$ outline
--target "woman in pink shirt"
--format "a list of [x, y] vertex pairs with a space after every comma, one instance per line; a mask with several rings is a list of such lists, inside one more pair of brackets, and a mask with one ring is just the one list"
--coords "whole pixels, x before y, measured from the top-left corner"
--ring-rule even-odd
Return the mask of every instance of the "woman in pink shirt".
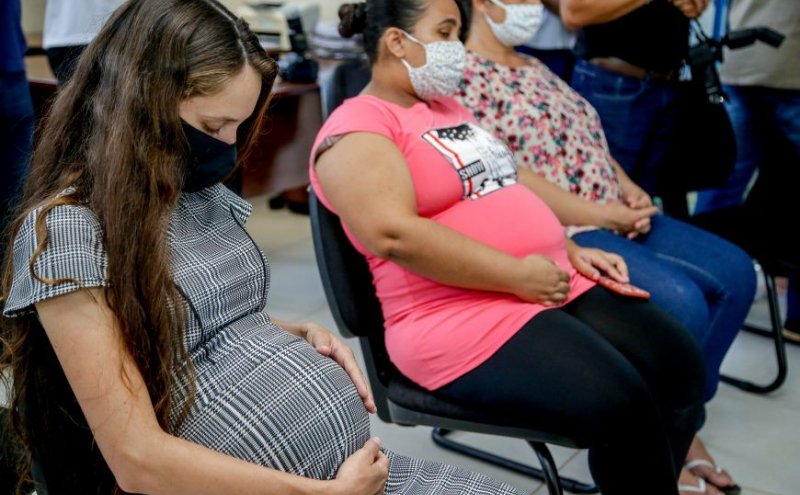
[[460, 43], [461, 13], [455, 0], [371, 0], [364, 4], [347, 4], [340, 9], [342, 35], [364, 32], [364, 44], [372, 63], [372, 80], [361, 95], [345, 102], [326, 122], [311, 152], [311, 182], [322, 202], [341, 217], [349, 238], [368, 261], [385, 317], [387, 351], [399, 370], [421, 386], [447, 398], [495, 413], [513, 423], [560, 432], [589, 445], [592, 474], [605, 495], [626, 494], [641, 489], [652, 495], [676, 495], [676, 469], [687, 450], [702, 409], [704, 378], [702, 358], [692, 338], [680, 325], [646, 301], [621, 296], [594, 285], [601, 273], [621, 283], [627, 282], [627, 269], [621, 257], [594, 249], [581, 249], [568, 240], [555, 214], [529, 189], [530, 172], [517, 169], [511, 151], [499, 140], [476, 125], [471, 112], [449, 97], [458, 88], [464, 63], [464, 46]]

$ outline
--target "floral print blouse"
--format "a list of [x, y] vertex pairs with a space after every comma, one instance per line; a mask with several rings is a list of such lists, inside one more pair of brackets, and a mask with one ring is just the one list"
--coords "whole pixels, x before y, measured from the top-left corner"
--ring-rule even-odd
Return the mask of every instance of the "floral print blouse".
[[591, 202], [604, 203], [621, 199], [621, 189], [598, 114], [589, 103], [537, 59], [528, 56], [529, 65], [516, 68], [500, 65], [468, 51], [465, 76], [456, 96], [462, 104], [471, 109], [479, 124], [507, 143], [515, 154], [517, 165], [532, 170], [558, 186]]

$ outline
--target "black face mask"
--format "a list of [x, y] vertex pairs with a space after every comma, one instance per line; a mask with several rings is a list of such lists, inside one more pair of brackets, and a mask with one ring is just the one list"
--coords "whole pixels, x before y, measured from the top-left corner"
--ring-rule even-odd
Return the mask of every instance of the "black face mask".
[[236, 163], [237, 155], [236, 145], [223, 142], [195, 128], [182, 120], [182, 126], [189, 145], [189, 155], [184, 174], [184, 192], [195, 192], [211, 186], [219, 182], [233, 171]]

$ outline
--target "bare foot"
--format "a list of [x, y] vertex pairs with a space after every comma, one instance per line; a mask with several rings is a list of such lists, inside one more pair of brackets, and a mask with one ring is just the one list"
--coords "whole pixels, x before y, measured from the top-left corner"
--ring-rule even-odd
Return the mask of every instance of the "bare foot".
[[716, 465], [712, 457], [698, 436], [695, 436], [690, 447], [686, 460], [686, 464], [696, 461], [705, 461], [711, 464], [712, 466], [703, 464], [692, 467], [691, 472], [695, 475], [704, 479], [711, 484], [721, 488], [734, 487], [735, 483], [731, 477], [726, 471], [718, 472], [712, 467]]
[[701, 477], [697, 476], [684, 467], [681, 471], [678, 482], [679, 486], [679, 493], [682, 495], [695, 495], [699, 494], [704, 495], [726, 495], [710, 483], [706, 483]]

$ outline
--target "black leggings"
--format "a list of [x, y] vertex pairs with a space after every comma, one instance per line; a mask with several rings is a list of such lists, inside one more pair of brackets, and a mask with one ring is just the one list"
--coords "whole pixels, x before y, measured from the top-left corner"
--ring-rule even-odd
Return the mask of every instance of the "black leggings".
[[619, 296], [597, 286], [562, 308], [544, 311], [533, 318], [487, 361], [472, 371], [436, 391], [440, 396], [489, 412], [510, 423], [554, 432], [574, 439], [589, 448], [589, 462], [593, 477], [604, 495], [648, 494], [653, 495], [677, 495], [677, 472], [684, 460], [703, 409], [705, 370], [702, 354], [691, 335], [673, 319], [651, 303]]

